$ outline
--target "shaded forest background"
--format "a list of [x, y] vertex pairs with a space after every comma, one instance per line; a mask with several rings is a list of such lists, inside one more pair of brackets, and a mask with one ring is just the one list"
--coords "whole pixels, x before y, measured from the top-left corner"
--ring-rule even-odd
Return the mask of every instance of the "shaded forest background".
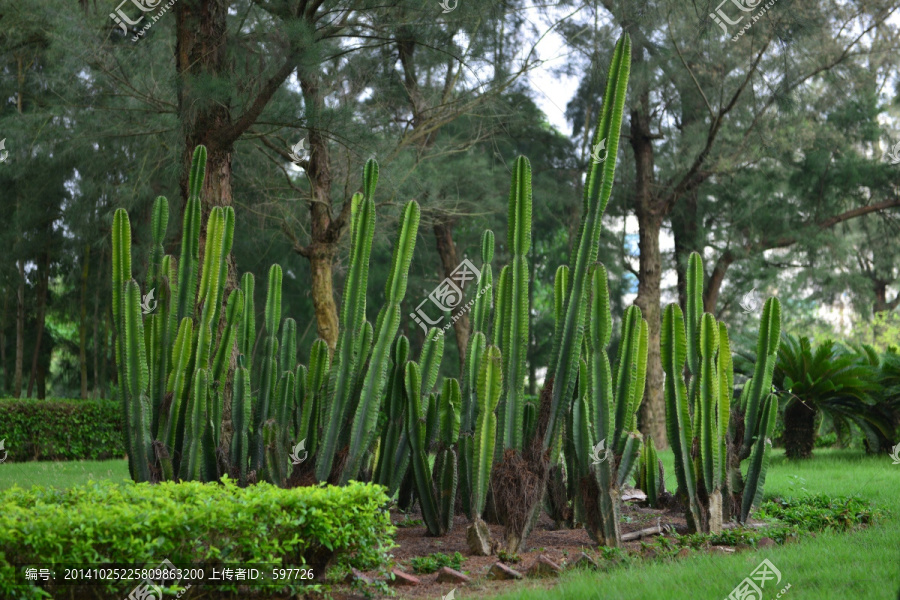
[[[582, 174], [591, 158], [590, 135], [596, 118], [613, 44], [623, 28], [633, 36], [633, 66], [616, 182], [605, 220], [600, 259], [609, 269], [615, 314], [634, 301], [649, 320], [651, 357], [641, 426], [662, 445], [664, 436], [658, 340], [661, 305], [681, 299], [688, 254], [701, 251], [707, 267], [705, 307], [730, 324], [738, 350], [750, 356], [759, 313], [741, 308], [742, 299], [778, 294], [784, 305], [787, 332], [834, 336], [884, 347], [898, 338], [900, 174], [900, 11], [894, 2], [779, 1], [735, 42], [709, 15], [719, 8], [742, 14], [730, 5], [676, 0], [559, 2], [537, 6], [530, 2], [461, 0], [447, 13], [437, 0], [176, 0], [170, 9], [161, 0], [2, 2], [0, 6], [0, 133], [8, 155], [0, 164], [0, 247], [0, 394], [15, 396], [111, 397], [116, 385], [110, 307], [110, 228], [114, 209], [127, 207], [136, 230], [136, 273], [147, 270], [151, 203], [160, 194], [183, 207], [190, 156], [198, 143], [210, 150], [203, 208], [231, 204], [238, 214], [229, 281], [250, 270], [263, 283], [270, 263], [284, 268], [284, 314], [298, 320], [301, 358], [318, 335], [334, 346], [348, 246], [349, 199], [361, 186], [362, 164], [371, 157], [378, 159], [381, 176], [376, 200], [378, 229], [369, 276], [368, 318], [374, 319], [383, 297], [397, 215], [405, 200], [416, 199], [424, 210], [403, 313], [410, 313], [466, 257], [479, 264], [479, 238], [486, 227], [497, 233], [496, 266], [505, 263], [506, 207], [511, 165], [517, 154], [529, 156], [534, 172], [534, 241], [531, 257], [533, 310], [528, 351], [529, 391], [536, 394], [551, 351], [553, 273], [567, 258], [580, 221]], [[547, 92], [534, 83], [539, 72], [577, 83], [563, 93], [568, 132], [553, 126], [543, 110]], [[448, 334], [444, 373], [457, 377], [469, 326], [463, 317]], [[166, 251], [177, 255], [182, 215], [173, 209]], [[425, 335], [411, 317], [400, 328], [417, 349]], [[546, 64], [548, 37], [564, 60]], [[120, 9], [136, 25], [118, 25], [109, 15]], [[303, 156], [296, 162], [290, 150], [303, 139]]]

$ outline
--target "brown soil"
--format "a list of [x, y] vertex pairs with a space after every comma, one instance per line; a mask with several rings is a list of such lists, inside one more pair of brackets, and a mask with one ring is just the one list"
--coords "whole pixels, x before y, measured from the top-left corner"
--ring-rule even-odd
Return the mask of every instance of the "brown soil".
[[[457, 596], [465, 589], [467, 596], [500, 594], [512, 585], [552, 587], [555, 583], [555, 578], [533, 579], [527, 577], [521, 581], [491, 581], [485, 576], [492, 565], [500, 560], [497, 556], [473, 556], [469, 551], [466, 539], [466, 529], [469, 523], [464, 515], [457, 515], [451, 532], [443, 537], [426, 537], [424, 526], [398, 527], [395, 539], [397, 546], [392, 552], [396, 568], [419, 578], [421, 583], [415, 586], [399, 586], [394, 588], [397, 598], [421, 598], [438, 599], [457, 587]], [[519, 562], [506, 564], [524, 575], [541, 553], [564, 569], [583, 552], [602, 564], [602, 559], [596, 552], [597, 547], [584, 529], [555, 529], [553, 521], [543, 513], [539, 522], [527, 541], [527, 552], [519, 553]], [[467, 584], [437, 583], [437, 574], [416, 574], [409, 560], [439, 552], [451, 556], [458, 551], [464, 556], [461, 570], [473, 580]], [[659, 522], [672, 527], [679, 533], [687, 533], [686, 521], [681, 511], [644, 508], [624, 502], [622, 530], [623, 534], [654, 526]], [[359, 590], [354, 590], [348, 585], [342, 583], [333, 587], [334, 598], [348, 600], [363, 598]], [[641, 552], [641, 540], [624, 543], [622, 550], [637, 553]], [[489, 525], [493, 541], [502, 540], [503, 526]], [[398, 512], [392, 512], [392, 521], [396, 524], [408, 517]], [[652, 543], [658, 536], [644, 538], [645, 542]], [[378, 573], [368, 572], [368, 576], [377, 579]], [[416, 514], [409, 514], [410, 519], [421, 518]]]

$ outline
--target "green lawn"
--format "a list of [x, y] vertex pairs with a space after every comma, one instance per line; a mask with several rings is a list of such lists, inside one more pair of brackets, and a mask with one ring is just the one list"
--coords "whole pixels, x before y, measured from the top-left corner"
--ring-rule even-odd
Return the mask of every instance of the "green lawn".
[[[698, 554], [682, 561], [645, 563], [601, 574], [577, 573], [564, 575], [558, 586], [548, 589], [535, 588], [529, 584], [519, 585], [499, 598], [529, 600], [557, 599], [626, 600], [723, 600], [766, 557], [781, 571], [782, 579], [779, 588], [767, 586], [762, 600], [773, 600], [780, 589], [790, 583], [790, 588], [781, 598], [788, 600], [897, 600], [900, 589], [900, 465], [893, 465], [887, 456], [868, 457], [857, 451], [817, 450], [814, 460], [803, 462], [788, 462], [777, 448], [773, 454], [766, 486], [767, 495], [797, 496], [809, 493], [823, 493], [834, 496], [857, 495], [872, 502], [887, 513], [879, 524], [864, 530], [848, 534], [818, 533], [816, 538], [806, 538], [799, 544], [727, 556]], [[17, 483], [24, 488], [34, 484], [64, 487], [100, 478], [122, 481], [128, 478], [126, 460], [103, 461], [7, 463], [0, 465], [0, 490]], [[671, 453], [660, 452], [666, 468], [667, 488], [674, 489]]]

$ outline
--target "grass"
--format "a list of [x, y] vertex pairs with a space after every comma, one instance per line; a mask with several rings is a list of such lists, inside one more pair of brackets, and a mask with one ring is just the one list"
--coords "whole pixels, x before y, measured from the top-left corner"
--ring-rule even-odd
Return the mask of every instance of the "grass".
[[[900, 467], [885, 456], [866, 456], [857, 451], [817, 450], [814, 459], [805, 462], [787, 461], [777, 448], [773, 453], [766, 483], [766, 497], [797, 497], [821, 493], [833, 496], [860, 496], [886, 513], [876, 525], [851, 533], [819, 532], [815, 538], [805, 537], [800, 543], [727, 556], [698, 553], [685, 560], [642, 563], [600, 574], [586, 572], [565, 574], [555, 588], [518, 587], [496, 600], [592, 599], [651, 600], [722, 600], [766, 558], [781, 571], [782, 579], [777, 589], [770, 583], [763, 591], [763, 600], [772, 600], [788, 582], [791, 586], [780, 598], [786, 600], [846, 600], [854, 598], [897, 600], [900, 586]], [[667, 490], [675, 488], [671, 454], [660, 452], [666, 471]]]
[[102, 479], [118, 482], [129, 480], [127, 460], [117, 459], [118, 460], [95, 461], [19, 462], [15, 463], [9, 462], [0, 464], [0, 490], [9, 488], [15, 485], [27, 489], [35, 485], [47, 487], [68, 488], [92, 480], [96, 481]]
[[[722, 600], [766, 558], [781, 571], [782, 579], [778, 589], [765, 587], [763, 600], [773, 600], [780, 589], [789, 583], [791, 588], [780, 598], [786, 600], [845, 600], [855, 598], [897, 600], [900, 582], [900, 467], [885, 456], [874, 457], [847, 450], [816, 450], [816, 458], [803, 462], [784, 460], [782, 451], [776, 449], [773, 453], [766, 484], [766, 497], [799, 497], [815, 494], [834, 496], [858, 496], [872, 503], [885, 514], [875, 525], [852, 533], [820, 532], [815, 538], [804, 537], [801, 543], [726, 556], [697, 553], [684, 560], [644, 562], [598, 574], [587, 572], [564, 574], [556, 587], [543, 589], [527, 584], [518, 584], [496, 600], [592, 599], [652, 600]], [[7, 463], [0, 465], [0, 490], [17, 484], [24, 488], [33, 485], [65, 487], [101, 478], [124, 482], [128, 477], [126, 460], [101, 461]], [[660, 452], [666, 471], [666, 487], [671, 490], [675, 487], [671, 453]]]

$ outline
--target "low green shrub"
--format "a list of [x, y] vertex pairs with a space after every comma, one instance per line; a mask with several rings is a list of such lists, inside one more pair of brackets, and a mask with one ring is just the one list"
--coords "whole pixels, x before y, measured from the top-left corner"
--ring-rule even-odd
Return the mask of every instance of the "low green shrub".
[[112, 400], [30, 399], [0, 399], [0, 440], [5, 440], [5, 450], [8, 454], [7, 461], [49, 460], [99, 460], [124, 457], [126, 452], [122, 427], [122, 414], [118, 403]]
[[[166, 559], [180, 568], [206, 568], [252, 564], [313, 570], [313, 584], [324, 584], [326, 567], [331, 564], [344, 564], [367, 570], [387, 566], [394, 531], [386, 507], [388, 500], [382, 486], [352, 482], [345, 487], [322, 486], [282, 489], [263, 483], [242, 489], [226, 478], [224, 485], [199, 483], [115, 484], [103, 482], [61, 490], [33, 487], [30, 491], [14, 487], [0, 494], [0, 597], [32, 600], [43, 594], [36, 583], [23, 584], [23, 565], [59, 565], [82, 566], [112, 564], [154, 567]], [[120, 597], [139, 582], [123, 580], [75, 590], [75, 597]], [[68, 596], [68, 589], [58, 586], [44, 589], [56, 597]], [[220, 591], [237, 591], [237, 584], [215, 587]], [[304, 586], [299, 582], [285, 588], [293, 594]], [[198, 584], [201, 591], [209, 584]]]
[[464, 558], [460, 552], [455, 552], [452, 557], [442, 553], [436, 553], [426, 556], [411, 558], [410, 563], [415, 573], [424, 574], [432, 573], [444, 567], [449, 567], [455, 570], [459, 571]]
[[821, 494], [795, 498], [774, 498], [763, 503], [756, 516], [761, 519], [773, 518], [790, 525], [795, 525], [807, 531], [819, 531], [829, 529], [844, 531], [870, 524], [881, 517], [881, 511], [871, 506], [869, 502], [857, 497], [831, 497], [825, 494]]

